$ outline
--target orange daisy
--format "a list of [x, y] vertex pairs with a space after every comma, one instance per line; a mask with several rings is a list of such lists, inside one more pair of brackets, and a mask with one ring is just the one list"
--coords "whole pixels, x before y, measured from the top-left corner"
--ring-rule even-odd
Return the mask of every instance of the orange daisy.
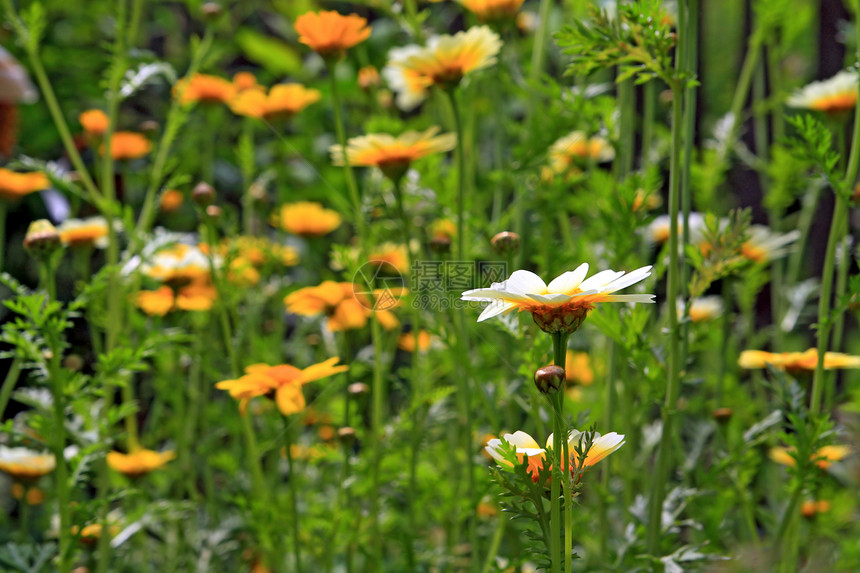
[[206, 103], [229, 103], [238, 93], [238, 87], [228, 80], [217, 76], [197, 73], [190, 78], [182, 78], [175, 86], [173, 91], [175, 96], [180, 98], [181, 104], [187, 104], [195, 102]]
[[[747, 350], [742, 352], [738, 361], [739, 366], [746, 369], [763, 369], [769, 364], [779, 369], [795, 372], [815, 370], [818, 360], [817, 349], [811, 348], [804, 352], [795, 352], [773, 353], [755, 350]], [[824, 369], [853, 369], [860, 368], [860, 356], [854, 356], [833, 352], [826, 352], [824, 360]]]
[[336, 211], [325, 209], [320, 203], [305, 201], [283, 205], [278, 212], [273, 213], [270, 220], [273, 225], [293, 234], [306, 237], [313, 237], [325, 235], [333, 231], [341, 225], [343, 219]]
[[273, 86], [267, 95], [263, 90], [248, 90], [241, 93], [234, 99], [229, 104], [232, 111], [238, 115], [260, 119], [272, 120], [277, 119], [289, 119], [311, 104], [319, 100], [321, 96], [320, 91], [313, 89], [308, 89], [299, 84], [293, 83]]
[[42, 173], [37, 172], [27, 173], [18, 173], [4, 168], [0, 168], [0, 199], [8, 201], [13, 201], [31, 193], [49, 188], [50, 184], [47, 176]]
[[[146, 137], [138, 133], [121, 131], [113, 134], [111, 141], [111, 155], [114, 160], [128, 160], [140, 158], [148, 154], [152, 148], [152, 144]], [[105, 147], [104, 143], [100, 148], [100, 153], [104, 155]]]
[[78, 117], [78, 119], [85, 132], [94, 136], [101, 136], [107, 131], [109, 124], [108, 116], [101, 110], [95, 109], [83, 111]]
[[108, 244], [108, 240], [109, 230], [107, 222], [104, 217], [97, 216], [86, 219], [68, 219], [58, 226], [57, 229], [63, 242], [68, 245], [73, 247], [80, 246], [94, 246], [100, 248], [106, 248]]
[[299, 34], [299, 41], [308, 46], [326, 59], [342, 57], [346, 50], [364, 41], [370, 36], [371, 32], [366, 19], [355, 14], [344, 16], [335, 11], [322, 11], [317, 13], [309, 12], [297, 17], [294, 27]]
[[481, 21], [488, 21], [514, 18], [525, 0], [456, 0], [463, 6], [478, 17]]
[[116, 471], [132, 478], [140, 477], [162, 467], [168, 462], [177, 457], [173, 451], [158, 452], [146, 449], [139, 449], [128, 454], [113, 451], [108, 453], [106, 457], [109, 466]]
[[[843, 445], [829, 445], [821, 448], [810, 457], [816, 464], [819, 468], [825, 470], [831, 466], [833, 462], [840, 461], [851, 453], [851, 448]], [[769, 457], [776, 462], [793, 468], [796, 464], [796, 460], [793, 455], [793, 450], [789, 448], [779, 447], [773, 447], [769, 453]]]

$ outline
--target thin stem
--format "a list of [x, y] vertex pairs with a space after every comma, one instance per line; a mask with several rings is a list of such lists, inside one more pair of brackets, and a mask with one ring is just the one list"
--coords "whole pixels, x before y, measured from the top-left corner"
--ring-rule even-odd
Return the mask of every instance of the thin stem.
[[247, 450], [247, 458], [251, 473], [254, 496], [259, 505], [253, 509], [256, 515], [257, 530], [263, 550], [266, 566], [276, 566], [278, 552], [276, 552], [269, 533], [269, 512], [271, 507], [269, 499], [269, 493], [264, 480], [260, 456], [250, 414], [246, 412], [240, 414], [243, 432]]
[[335, 72], [337, 63], [327, 62], [329, 79], [331, 86], [332, 104], [338, 141], [342, 150], [342, 160], [347, 181], [349, 194], [353, 207], [357, 234], [362, 255], [366, 254], [364, 242], [367, 236], [365, 220], [362, 216], [361, 197], [353, 169], [350, 164], [346, 151], [347, 144], [344, 120], [342, 114], [342, 105]]
[[533, 47], [531, 65], [529, 79], [531, 83], [536, 83], [540, 77], [543, 70], [543, 61], [546, 47], [549, 21], [549, 15], [552, 4], [552, 0], [541, 0], [538, 19], [538, 28], [536, 32]]
[[802, 262], [806, 260], [804, 256], [805, 247], [809, 234], [811, 223], [817, 210], [821, 193], [821, 187], [815, 184], [804, 197], [796, 228], [800, 230], [800, 236], [797, 241], [788, 261], [787, 282], [788, 285], [794, 285], [798, 282], [800, 275]]
[[4, 414], [12, 393], [19, 379], [23, 360], [18, 354], [16, 354], [8, 370], [2, 386], [0, 389], [0, 422], [4, 421]]
[[[570, 571], [571, 563], [572, 528], [566, 527], [561, 521], [561, 505], [562, 499], [560, 489], [564, 483], [564, 496], [566, 504], [566, 519], [571, 518], [571, 506], [567, 500], [570, 496], [570, 479], [566, 474], [570, 462], [563, 410], [564, 404], [564, 391], [563, 386], [555, 392], [549, 395], [553, 419], [553, 437], [550, 521], [551, 530], [550, 539], [550, 546], [553, 573], [561, 572], [563, 566], [565, 571]], [[553, 335], [554, 364], [564, 370], [566, 363], [567, 340], [570, 334], [566, 332], [557, 332]], [[564, 534], [564, 547], [559, 547]]]
[[[674, 421], [677, 413], [677, 404], [680, 391], [680, 365], [679, 324], [677, 312], [669, 312], [668, 369], [666, 396], [663, 411], [663, 425], [656, 470], [652, 485], [649, 506], [648, 551], [652, 555], [658, 555], [662, 527], [661, 523], [662, 507], [665, 494], [665, 486], [671, 463], [672, 438]], [[671, 147], [669, 206], [670, 230], [667, 299], [672, 306], [677, 299], [679, 290], [679, 227], [678, 223], [680, 182], [680, 157], [683, 138], [683, 119], [682, 108], [684, 93], [681, 84], [676, 82], [672, 87], [673, 99], [673, 113]]]
[[464, 208], [466, 179], [464, 133], [463, 126], [456, 96], [453, 90], [446, 90], [445, 92], [449, 99], [453, 114], [457, 139], [457, 146], [456, 150], [458, 177], [458, 185], [456, 211], [457, 221], [457, 240], [455, 254], [458, 261], [464, 261], [464, 237], [465, 231]]
[[288, 418], [284, 417], [285, 445], [286, 455], [289, 467], [289, 482], [288, 486], [292, 514], [291, 527], [293, 539], [293, 551], [295, 567], [296, 572], [301, 573], [302, 569], [300, 550], [301, 549], [299, 526], [300, 522], [296, 490], [298, 489], [298, 474], [293, 456], [291, 451], [292, 441], [292, 433]]

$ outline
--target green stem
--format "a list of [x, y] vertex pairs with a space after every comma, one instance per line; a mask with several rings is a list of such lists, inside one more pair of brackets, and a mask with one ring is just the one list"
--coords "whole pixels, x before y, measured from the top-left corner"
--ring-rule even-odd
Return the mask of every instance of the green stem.
[[549, 15], [552, 4], [552, 0], [541, 0], [538, 19], [538, 28], [536, 32], [533, 47], [531, 65], [529, 79], [531, 83], [535, 83], [539, 80], [543, 67], [543, 61], [546, 47], [549, 21]]
[[373, 571], [382, 565], [383, 551], [383, 540], [380, 530], [379, 518], [380, 508], [380, 469], [383, 452], [383, 432], [385, 416], [386, 386], [381, 367], [382, 359], [382, 350], [380, 324], [376, 315], [372, 312], [371, 319], [371, 334], [374, 351], [374, 364], [372, 380], [372, 442], [373, 446], [372, 463], [371, 514], [372, 554], [368, 569]]
[[791, 564], [791, 560], [790, 556], [793, 550], [785, 541], [785, 537], [791, 526], [795, 521], [799, 513], [799, 509], [803, 490], [802, 483], [798, 483], [793, 490], [792, 495], [780, 522], [774, 545], [774, 550], [782, 556], [782, 565]]
[[[264, 480], [260, 456], [249, 411], [240, 414], [243, 432], [247, 450], [247, 458], [252, 478], [253, 492], [251, 496], [252, 510], [255, 515], [256, 528], [259, 536], [263, 551], [265, 564], [269, 567], [275, 567], [278, 562], [279, 551], [275, 551], [269, 532], [269, 518], [271, 507], [268, 489]], [[280, 566], [275, 568], [280, 571]]]
[[292, 515], [291, 526], [293, 541], [293, 549], [295, 568], [296, 573], [301, 573], [302, 569], [300, 550], [301, 546], [300, 541], [300, 533], [299, 529], [300, 523], [297, 498], [296, 494], [298, 487], [298, 473], [296, 469], [295, 461], [291, 453], [292, 439], [291, 435], [292, 433], [288, 420], [285, 416], [284, 420], [285, 430], [285, 445], [286, 455], [289, 467], [289, 483], [288, 485]]
[[507, 522], [506, 517], [500, 517], [495, 531], [482, 569], [482, 573], [489, 573], [494, 570], [493, 566], [503, 537]]
[[[668, 370], [666, 396], [662, 415], [663, 424], [656, 470], [652, 485], [649, 506], [648, 551], [651, 555], [658, 556], [662, 527], [661, 517], [666, 484], [672, 459], [671, 453], [674, 421], [677, 413], [677, 404], [680, 391], [680, 365], [679, 324], [677, 312], [668, 312], [669, 329], [668, 352]], [[667, 298], [669, 304], [674, 305], [679, 293], [679, 227], [678, 223], [680, 182], [680, 158], [683, 139], [683, 103], [684, 91], [680, 83], [676, 82], [672, 87], [673, 101], [673, 114], [671, 144], [669, 207], [670, 229]]]
[[[243, 124], [241, 138], [240, 149], [251, 149], [251, 158], [242, 158], [241, 162], [243, 186], [242, 205], [242, 219], [243, 223], [242, 228], [244, 234], [249, 236], [254, 234], [254, 197], [252, 191], [252, 186], [254, 174], [254, 160], [256, 153], [254, 142], [253, 125], [252, 120], [246, 119]], [[250, 163], [246, 164], [247, 159], [250, 159]]]
[[[570, 489], [570, 480], [568, 475], [570, 460], [565, 420], [563, 411], [565, 395], [563, 385], [554, 393], [549, 395], [553, 418], [553, 439], [551, 491], [551, 517], [550, 515], [552, 572], [571, 571], [572, 561], [571, 549], [572, 545], [572, 496]], [[570, 334], [566, 332], [557, 332], [552, 335], [553, 339], [554, 363], [564, 371], [566, 364], [567, 340]], [[565, 502], [565, 516], [566, 524], [561, 523], [561, 489], [562, 484]], [[563, 534], [564, 546], [559, 548]]]
[[818, 208], [819, 201], [821, 194], [821, 186], [814, 184], [810, 190], [804, 197], [796, 228], [800, 230], [800, 236], [795, 245], [788, 262], [787, 281], [786, 285], [795, 285], [799, 281], [801, 270], [801, 265], [803, 261], [807, 260], [804, 256], [805, 248], [811, 226], [812, 221]]
[[446, 90], [445, 92], [449, 99], [453, 114], [457, 139], [457, 148], [456, 152], [458, 176], [458, 185], [456, 211], [457, 221], [457, 240], [455, 254], [458, 261], [464, 261], [464, 240], [465, 228], [464, 209], [466, 178], [464, 134], [463, 126], [456, 96], [453, 90]]
[[362, 256], [366, 255], [366, 246], [364, 242], [367, 236], [366, 223], [362, 214], [360, 193], [352, 166], [350, 164], [346, 150], [347, 144], [345, 126], [342, 113], [342, 105], [335, 72], [336, 68], [336, 62], [327, 62], [329, 79], [331, 86], [332, 104], [338, 141], [343, 152], [342, 157], [350, 198], [354, 211], [353, 215], [356, 226]]
[[648, 82], [643, 86], [644, 96], [642, 127], [642, 141], [641, 160], [643, 166], [652, 164], [653, 160], [654, 134], [654, 130], [657, 95], [657, 88], [655, 82]]
[[4, 414], [12, 393], [19, 379], [23, 360], [18, 354], [16, 354], [8, 370], [2, 386], [0, 389], [0, 422], [4, 421]]

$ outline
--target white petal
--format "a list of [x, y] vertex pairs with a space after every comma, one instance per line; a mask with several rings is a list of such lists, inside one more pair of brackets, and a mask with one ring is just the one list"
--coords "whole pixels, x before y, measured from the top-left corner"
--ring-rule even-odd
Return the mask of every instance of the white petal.
[[647, 278], [650, 274], [651, 266], [647, 266], [635, 270], [626, 275], [620, 277], [611, 283], [607, 284], [603, 292], [612, 292], [620, 290]]
[[567, 293], [579, 287], [587, 274], [589, 267], [588, 263], [583, 263], [573, 271], [568, 271], [551, 281], [547, 287], [548, 293]]
[[585, 280], [579, 285], [579, 288], [584, 291], [594, 289], [599, 289], [602, 291], [603, 287], [608, 284], [624, 275], [624, 272], [618, 272], [610, 270], [606, 270], [600, 272]]
[[479, 289], [475, 289], [464, 291], [461, 296], [461, 300], [481, 301], [503, 299], [507, 293], [491, 288], [481, 288]]
[[537, 275], [529, 271], [523, 270], [516, 270], [504, 283], [505, 287], [504, 290], [508, 292], [525, 295], [528, 294], [545, 294], [547, 291], [547, 287], [543, 280]]
[[487, 444], [485, 448], [486, 452], [497, 461], [500, 462], [504, 461], [504, 459], [499, 452], [499, 448], [501, 447], [501, 439], [491, 439]]
[[532, 299], [539, 302], [547, 304], [555, 304], [562, 303], [570, 301], [572, 297], [570, 295], [557, 293], [558, 294], [549, 294], [545, 295], [535, 294], [529, 294], [528, 296]]
[[522, 431], [517, 431], [513, 434], [505, 434], [504, 438], [509, 443], [516, 446], [519, 451], [520, 448], [527, 449], [535, 449], [539, 450], [540, 448], [537, 442], [528, 434]]
[[482, 312], [477, 321], [481, 322], [488, 319], [507, 312], [517, 307], [515, 302], [492, 301]]

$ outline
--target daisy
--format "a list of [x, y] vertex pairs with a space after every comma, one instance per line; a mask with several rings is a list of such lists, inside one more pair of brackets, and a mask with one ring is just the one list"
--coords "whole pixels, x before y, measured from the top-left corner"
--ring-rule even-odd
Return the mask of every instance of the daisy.
[[[692, 322], [702, 322], [715, 319], [723, 314], [724, 306], [722, 297], [718, 296], [707, 296], [695, 298], [690, 302], [689, 317]], [[679, 318], [683, 315], [685, 304], [680, 298], [677, 302], [677, 310]]]
[[397, 105], [404, 110], [410, 110], [416, 107], [426, 98], [428, 89], [433, 86], [448, 88], [456, 86], [464, 76], [470, 73], [493, 65], [502, 44], [500, 37], [487, 26], [480, 26], [452, 35], [431, 36], [425, 47], [413, 45], [390, 50], [388, 64], [382, 72], [392, 90], [398, 92]]
[[827, 80], [813, 82], [794, 93], [785, 103], [790, 107], [809, 109], [821, 111], [829, 115], [845, 114], [855, 108], [858, 97], [858, 72], [851, 70], [843, 70]]
[[10, 448], [0, 445], [0, 471], [10, 476], [17, 481], [27, 482], [36, 480], [52, 472], [56, 466], [56, 460], [53, 455], [40, 453], [22, 447]]
[[[413, 161], [434, 153], [446, 152], [456, 147], [456, 134], [437, 135], [439, 127], [432, 127], [423, 132], [409, 131], [396, 137], [388, 134], [370, 134], [349, 139], [346, 148], [346, 156], [351, 166], [367, 166], [378, 167], [384, 175], [397, 182], [406, 172]], [[344, 165], [343, 146], [333, 144], [330, 148], [333, 164]]]
[[588, 137], [584, 131], [575, 131], [556, 141], [550, 148], [548, 152], [552, 171], [556, 174], [563, 174], [573, 167], [592, 161], [600, 163], [611, 161], [615, 158], [615, 150], [605, 138], [598, 136]]
[[[816, 464], [821, 469], [825, 470], [831, 466], [833, 462], [840, 461], [851, 453], [851, 448], [843, 445], [829, 445], [821, 448], [810, 457]], [[769, 453], [769, 457], [776, 462], [789, 467], [795, 467], [796, 461], [793, 449], [781, 447], [773, 447]]]
[[79, 122], [87, 134], [95, 136], [101, 136], [108, 130], [109, 120], [104, 111], [96, 109], [83, 111], [78, 117]]
[[794, 230], [788, 233], [782, 234], [772, 233], [768, 227], [761, 225], [751, 225], [748, 230], [748, 238], [743, 244], [741, 248], [741, 254], [746, 258], [756, 263], [766, 262], [786, 255], [788, 252], [787, 246], [798, 239], [801, 234], [799, 230]]
[[[143, 135], [138, 133], [122, 131], [114, 133], [111, 139], [110, 151], [111, 155], [114, 160], [128, 160], [140, 158], [148, 154], [152, 148], [151, 142]], [[104, 155], [105, 145], [100, 146], [100, 153]]]
[[232, 111], [238, 115], [260, 119], [272, 120], [279, 119], [289, 119], [311, 104], [319, 100], [321, 96], [320, 91], [313, 89], [308, 89], [297, 83], [274, 85], [267, 95], [263, 90], [254, 89], [245, 91], [239, 94], [229, 104]]
[[38, 172], [26, 173], [18, 173], [4, 168], [0, 168], [0, 200], [13, 201], [31, 193], [49, 188], [50, 183], [46, 175]]
[[[645, 232], [647, 240], [653, 244], [662, 244], [668, 241], [670, 234], [670, 228], [671, 220], [669, 215], [662, 215], [657, 217], [650, 223]], [[689, 223], [690, 227], [689, 234], [691, 243], [698, 244], [703, 240], [703, 232], [705, 228], [705, 223], [704, 218], [700, 213], [692, 212], [689, 215]], [[679, 215], [678, 219], [679, 225], [679, 235], [683, 230], [683, 215]]]
[[114, 451], [107, 453], [106, 460], [108, 464], [112, 469], [129, 477], [135, 478], [149, 473], [164, 466], [165, 464], [175, 458], [176, 454], [172, 451], [158, 452], [146, 449], [139, 449], [128, 454], [126, 454]]
[[525, 0], [456, 0], [462, 5], [471, 12], [477, 16], [479, 20], [486, 21], [508, 19], [515, 17]]
[[569, 333], [576, 330], [597, 302], [631, 302], [654, 303], [655, 294], [633, 294], [617, 295], [613, 293], [641, 281], [650, 276], [651, 266], [642, 267], [630, 273], [608, 270], [602, 271], [587, 279], [588, 263], [584, 263], [576, 269], [562, 274], [547, 285], [539, 276], [527, 270], [517, 270], [505, 281], [492, 284], [490, 288], [468, 290], [462, 294], [462, 300], [491, 302], [478, 318], [480, 322], [501, 314], [506, 314], [514, 310], [531, 312], [536, 324], [544, 331], [550, 333], [565, 332]]
[[228, 103], [236, 96], [238, 89], [234, 83], [227, 79], [211, 75], [198, 73], [188, 78], [179, 79], [173, 91], [175, 97], [180, 97], [180, 103], [187, 104], [196, 102], [203, 103]]
[[[778, 369], [796, 372], [805, 371], [814, 371], [818, 361], [818, 354], [817, 349], [811, 348], [804, 352], [795, 352], [773, 353], [755, 350], [746, 350], [741, 353], [737, 364], [742, 368], [749, 369], [761, 369], [771, 365]], [[824, 369], [853, 369], [860, 368], [860, 356], [855, 356], [834, 352], [826, 352], [824, 359]]]
[[355, 14], [344, 16], [335, 11], [322, 11], [317, 13], [309, 12], [297, 17], [294, 27], [299, 34], [299, 42], [308, 46], [325, 59], [336, 59], [342, 57], [346, 50], [366, 40], [371, 35], [371, 29], [367, 25], [367, 20]]
[[70, 246], [94, 246], [98, 248], [103, 249], [107, 247], [109, 230], [107, 222], [104, 217], [97, 216], [85, 219], [68, 219], [58, 226], [57, 229], [63, 242]]
[[270, 218], [271, 224], [293, 234], [306, 237], [316, 237], [325, 235], [337, 229], [342, 224], [342, 218], [336, 211], [325, 209], [320, 203], [305, 201], [283, 205], [280, 210], [272, 214]]

